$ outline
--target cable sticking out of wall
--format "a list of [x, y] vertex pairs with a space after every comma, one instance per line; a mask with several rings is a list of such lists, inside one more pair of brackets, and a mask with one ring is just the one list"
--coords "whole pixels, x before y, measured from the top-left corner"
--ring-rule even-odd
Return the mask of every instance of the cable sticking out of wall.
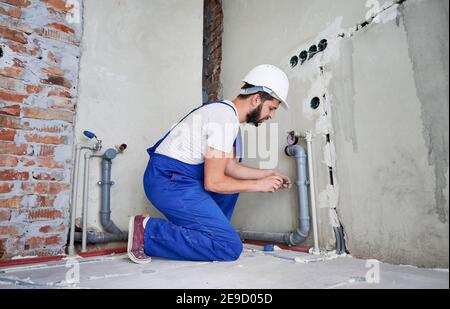
[[[347, 37], [351, 37], [357, 32], [361, 30], [371, 24], [375, 22], [378, 22], [378, 20], [383, 13], [388, 10], [395, 6], [399, 6], [406, 2], [408, 0], [394, 0], [392, 3], [385, 7], [384, 7], [369, 18], [358, 24], [355, 27], [350, 33]], [[340, 37], [345, 37], [346, 35], [345, 34], [341, 34], [337, 36]]]

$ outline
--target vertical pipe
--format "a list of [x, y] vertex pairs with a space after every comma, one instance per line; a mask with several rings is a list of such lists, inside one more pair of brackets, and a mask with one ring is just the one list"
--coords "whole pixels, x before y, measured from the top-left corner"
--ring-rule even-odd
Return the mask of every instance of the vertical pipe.
[[88, 224], [87, 226], [88, 216], [88, 204], [89, 182], [89, 171], [90, 167], [89, 163], [92, 156], [92, 155], [91, 151], [89, 151], [85, 153], [84, 158], [85, 163], [84, 164], [83, 187], [83, 202], [82, 207], [83, 217], [82, 240], [82, 252], [86, 252], [87, 250], [86, 246], [87, 240], [87, 232]]
[[102, 161], [102, 171], [101, 184], [102, 188], [101, 193], [101, 214], [102, 222], [110, 223], [110, 216], [111, 212], [110, 207], [110, 200], [111, 178], [111, 168], [112, 162], [108, 159], [104, 158]]
[[308, 236], [310, 229], [310, 221], [308, 205], [307, 173], [306, 172], [306, 160], [307, 156], [302, 146], [297, 145], [289, 148], [288, 152], [294, 155], [296, 160], [297, 178], [296, 184], [298, 193], [299, 204], [299, 208], [298, 229], [290, 235], [290, 244], [294, 246], [299, 243], [304, 242]]
[[316, 207], [315, 188], [314, 175], [313, 162], [312, 139], [312, 135], [311, 131], [306, 133], [307, 148], [308, 154], [307, 156], [308, 158], [309, 180], [310, 184], [310, 189], [311, 209], [313, 225], [313, 231], [314, 245], [313, 254], [320, 254], [320, 251], [318, 235], [318, 227]]
[[126, 240], [128, 235], [117, 227], [111, 219], [110, 198], [111, 185], [115, 184], [111, 181], [111, 171], [112, 161], [118, 153], [115, 149], [109, 149], [103, 154], [102, 165], [102, 178], [100, 183], [102, 188], [101, 197], [101, 222], [104, 229], [107, 233], [116, 235], [120, 239]]
[[69, 246], [68, 251], [69, 255], [74, 255], [75, 253], [74, 247], [75, 227], [77, 199], [77, 193], [78, 173], [80, 154], [82, 147], [81, 145], [76, 145], [75, 150], [75, 160], [73, 169], [72, 186], [71, 210], [70, 235]]

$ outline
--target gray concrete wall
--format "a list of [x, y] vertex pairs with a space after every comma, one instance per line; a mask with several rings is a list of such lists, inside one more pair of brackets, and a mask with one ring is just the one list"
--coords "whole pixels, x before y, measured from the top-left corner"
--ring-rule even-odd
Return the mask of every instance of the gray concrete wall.
[[[345, 229], [348, 248], [352, 255], [363, 258], [374, 258], [393, 263], [433, 267], [448, 267], [448, 176], [448, 2], [439, 0], [410, 0], [399, 6], [387, 1], [361, 1], [296, 1], [252, 0], [252, 1], [224, 1], [224, 27], [223, 84], [225, 98], [234, 97], [240, 85], [240, 80], [249, 69], [260, 63], [270, 63], [283, 67], [292, 82], [289, 99], [293, 109], [288, 113], [280, 111], [270, 131], [279, 139], [270, 139], [271, 155], [280, 159], [270, 164], [294, 177], [294, 162], [283, 155], [286, 133], [291, 129], [314, 132], [314, 155], [316, 174], [321, 247], [330, 250], [334, 244], [333, 225], [342, 224]], [[242, 196], [232, 221], [237, 228], [264, 231], [287, 232], [296, 227], [296, 195], [294, 189], [291, 193], [281, 192], [272, 195], [248, 194]], [[302, 65], [291, 68], [289, 59], [323, 38], [328, 39], [329, 45], [326, 51]], [[247, 148], [257, 148], [266, 139], [261, 133], [269, 128], [248, 129], [249, 135], [263, 136], [260, 141], [256, 138], [247, 138]], [[251, 165], [264, 167], [266, 159], [260, 153], [257, 158], [245, 160]], [[313, 96], [324, 97], [318, 110], [310, 109], [309, 102]], [[363, 27], [354, 27], [378, 12], [375, 18]], [[334, 186], [330, 184], [329, 166], [334, 170]], [[331, 142], [325, 142], [329, 133]], [[311, 245], [310, 238], [305, 245]]]
[[[120, 143], [128, 143], [128, 149], [113, 161], [112, 180], [116, 183], [112, 188], [111, 197], [112, 219], [121, 229], [128, 230], [128, 217], [145, 212], [155, 216], [160, 216], [147, 200], [143, 191], [142, 178], [148, 159], [146, 149], [154, 143], [187, 111], [201, 104], [202, 66], [203, 0], [135, 0], [131, 1], [117, 0], [86, 0], [84, 4], [84, 33], [82, 47], [80, 78], [80, 97], [77, 111], [76, 130], [78, 141], [83, 140], [82, 131], [87, 129], [95, 132], [99, 138], [103, 140], [104, 150]], [[93, 159], [91, 164], [92, 168], [90, 175], [89, 226], [99, 228], [100, 190], [96, 183], [100, 178], [100, 159]]]

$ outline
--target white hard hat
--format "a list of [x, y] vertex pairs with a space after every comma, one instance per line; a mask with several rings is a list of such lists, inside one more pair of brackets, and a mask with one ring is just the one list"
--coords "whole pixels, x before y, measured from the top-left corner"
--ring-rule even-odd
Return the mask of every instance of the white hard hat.
[[287, 98], [289, 89], [289, 81], [287, 76], [282, 70], [275, 66], [267, 64], [263, 64], [256, 67], [249, 72], [243, 80], [243, 82], [252, 85], [256, 87], [248, 89], [242, 89], [241, 94], [252, 94], [261, 91], [267, 92], [275, 98], [281, 101], [283, 106], [287, 109], [289, 109], [289, 106], [287, 102]]

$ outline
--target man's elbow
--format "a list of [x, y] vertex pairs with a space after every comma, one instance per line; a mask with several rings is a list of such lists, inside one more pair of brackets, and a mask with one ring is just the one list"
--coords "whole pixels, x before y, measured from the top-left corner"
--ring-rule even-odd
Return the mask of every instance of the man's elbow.
[[204, 187], [206, 191], [215, 193], [219, 193], [220, 187], [219, 189], [220, 180], [210, 179], [206, 178], [204, 183]]
[[215, 183], [212, 181], [206, 181], [205, 179], [204, 185], [204, 189], [209, 192], [213, 192], [216, 193], [217, 188]]

